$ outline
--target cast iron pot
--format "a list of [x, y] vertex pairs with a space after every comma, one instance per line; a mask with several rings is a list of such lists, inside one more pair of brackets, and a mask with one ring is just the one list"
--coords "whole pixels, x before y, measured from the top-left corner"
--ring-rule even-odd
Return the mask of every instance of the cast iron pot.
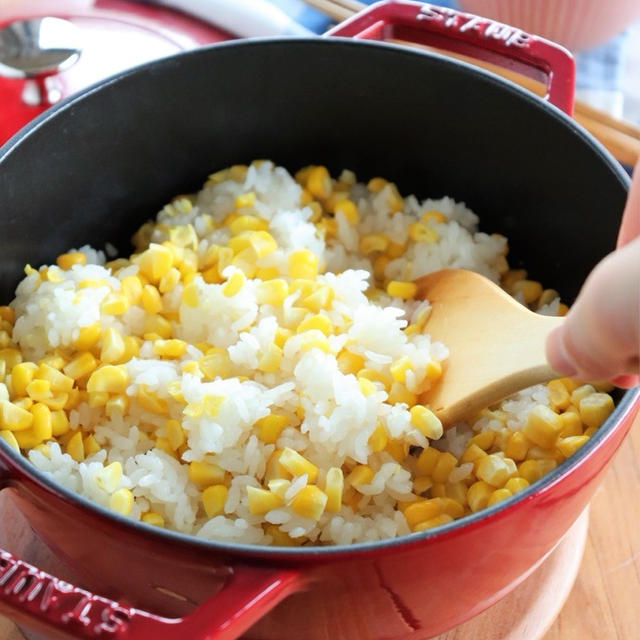
[[[197, 189], [211, 170], [265, 156], [293, 170], [309, 163], [326, 163], [333, 172], [352, 167], [363, 180], [379, 174], [395, 179], [402, 192], [436, 197], [450, 194], [479, 212], [484, 229], [509, 236], [513, 266], [525, 265], [533, 276], [571, 300], [594, 264], [613, 248], [629, 180], [604, 149], [559, 109], [494, 76], [449, 59], [395, 45], [331, 39], [246, 41], [217, 45], [149, 64], [103, 83], [49, 111], [6, 144], [0, 152], [1, 294], [8, 302], [26, 264], [48, 263], [67, 248], [110, 241], [126, 249], [130, 234], [175, 194]], [[553, 472], [507, 501], [433, 530], [381, 542], [322, 548], [268, 548], [208, 541], [130, 521], [52, 483], [0, 440], [1, 477], [36, 532], [71, 567], [78, 588], [44, 573], [3, 552], [0, 559], [0, 602], [3, 612], [54, 637], [229, 639], [244, 633], [250, 639], [318, 638], [421, 640], [441, 632], [480, 612], [510, 591], [542, 561], [584, 509], [637, 412], [640, 392], [637, 388], [617, 397], [617, 409], [586, 445]], [[511, 58], [510, 66], [522, 63], [548, 76], [550, 98], [570, 111], [574, 67], [566, 51], [503, 25], [413, 2], [379, 4], [343, 26], [340, 34], [373, 38], [381, 36], [434, 43], [465, 52], [480, 47], [484, 58]]]

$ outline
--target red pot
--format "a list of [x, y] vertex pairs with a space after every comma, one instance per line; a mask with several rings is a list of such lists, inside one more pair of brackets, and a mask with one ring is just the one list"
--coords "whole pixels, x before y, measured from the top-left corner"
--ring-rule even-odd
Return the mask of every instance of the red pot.
[[[331, 168], [354, 167], [360, 174], [397, 176], [401, 190], [426, 194], [451, 193], [477, 209], [490, 229], [506, 233], [514, 251], [540, 279], [553, 284], [570, 300], [594, 263], [612, 248], [629, 180], [603, 148], [555, 107], [502, 80], [464, 64], [397, 46], [328, 39], [265, 40], [218, 45], [147, 65], [91, 89], [44, 114], [0, 149], [0, 186], [3, 226], [0, 294], [8, 298], [24, 261], [45, 262], [70, 247], [91, 241], [121, 238], [171, 195], [190, 187], [207, 169], [267, 155], [292, 168], [325, 157]], [[1, 479], [36, 532], [70, 567], [83, 589], [60, 581], [3, 552], [0, 567], [0, 610], [19, 622], [47, 632], [51, 637], [232, 639], [246, 632], [246, 638], [422, 640], [456, 625], [502, 598], [540, 564], [584, 509], [639, 408], [640, 388], [619, 395], [616, 410], [586, 445], [553, 472], [506, 501], [433, 530], [379, 542], [320, 548], [267, 548], [207, 541], [130, 521], [52, 483], [0, 440]], [[378, 3], [334, 31], [332, 35], [398, 38], [442, 46], [548, 76], [550, 100], [566, 111], [571, 111], [574, 66], [568, 53], [555, 45], [490, 21], [414, 2]]]

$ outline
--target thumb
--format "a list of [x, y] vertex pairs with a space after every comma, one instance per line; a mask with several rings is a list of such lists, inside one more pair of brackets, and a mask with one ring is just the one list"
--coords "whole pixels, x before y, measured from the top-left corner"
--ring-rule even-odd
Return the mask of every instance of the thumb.
[[[547, 341], [547, 357], [554, 370], [561, 374], [585, 380], [610, 380], [620, 376], [640, 373], [640, 236], [604, 259], [591, 273], [562, 325], [551, 333]], [[636, 377], [616, 379], [619, 385], [630, 386], [637, 382]]]

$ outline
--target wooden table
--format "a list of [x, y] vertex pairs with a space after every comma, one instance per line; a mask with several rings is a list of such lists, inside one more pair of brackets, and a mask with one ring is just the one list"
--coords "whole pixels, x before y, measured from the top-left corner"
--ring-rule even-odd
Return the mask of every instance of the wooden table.
[[[640, 419], [638, 419], [620, 450], [591, 504], [589, 530], [582, 564], [575, 584], [561, 612], [543, 640], [634, 640], [640, 636]], [[486, 634], [473, 628], [473, 624], [469, 622], [459, 628], [442, 635], [437, 640], [488, 640]], [[0, 616], [0, 640], [25, 640], [23, 636], [10, 621]], [[517, 592], [510, 597], [509, 607], [518, 605]], [[480, 615], [489, 617], [493, 609]], [[494, 637], [507, 638], [512, 634], [499, 635]]]

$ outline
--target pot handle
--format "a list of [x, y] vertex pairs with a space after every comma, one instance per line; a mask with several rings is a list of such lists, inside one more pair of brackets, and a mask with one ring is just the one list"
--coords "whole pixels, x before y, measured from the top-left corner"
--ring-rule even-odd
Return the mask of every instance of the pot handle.
[[136, 609], [94, 594], [65, 582], [22, 561], [4, 550], [0, 550], [0, 612], [17, 622], [54, 638], [91, 638], [125, 640], [234, 640], [285, 597], [300, 589], [302, 585], [298, 571], [285, 569], [277, 570], [245, 565], [235, 568], [222, 589], [183, 618], [167, 618]]
[[540, 37], [528, 34], [519, 29], [485, 18], [430, 4], [405, 0], [386, 0], [372, 5], [328, 31], [325, 35], [381, 40], [398, 39], [458, 53], [501, 66], [538, 80], [547, 81], [547, 100], [569, 115], [573, 113], [575, 74], [575, 63], [572, 56], [565, 48]]

